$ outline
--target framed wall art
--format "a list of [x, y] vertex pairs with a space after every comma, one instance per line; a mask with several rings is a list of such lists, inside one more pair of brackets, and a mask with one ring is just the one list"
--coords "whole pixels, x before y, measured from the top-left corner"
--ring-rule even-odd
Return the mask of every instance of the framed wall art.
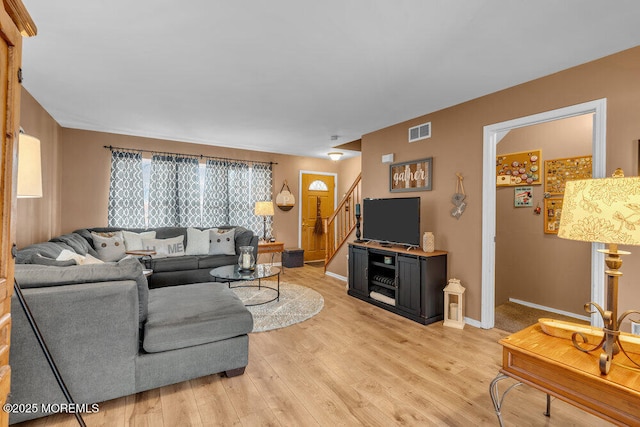
[[496, 186], [502, 186], [538, 185], [541, 184], [540, 166], [541, 162], [541, 149], [498, 155], [496, 157]]
[[529, 186], [524, 186], [520, 187], [514, 187], [514, 207], [533, 207], [533, 187]]
[[390, 165], [390, 192], [426, 191], [432, 190], [432, 157], [423, 159], [393, 164]]

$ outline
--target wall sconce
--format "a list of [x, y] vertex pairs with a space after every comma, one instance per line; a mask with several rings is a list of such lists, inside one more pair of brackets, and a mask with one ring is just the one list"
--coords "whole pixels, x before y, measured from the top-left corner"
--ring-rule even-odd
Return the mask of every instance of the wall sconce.
[[40, 198], [43, 196], [42, 183], [42, 170], [41, 161], [40, 140], [32, 136], [20, 132], [18, 143], [18, 163], [17, 186], [17, 198]]
[[609, 372], [614, 355], [622, 350], [635, 365], [640, 367], [638, 363], [631, 359], [621, 346], [619, 326], [625, 318], [631, 315], [640, 315], [640, 310], [627, 310], [618, 319], [618, 280], [622, 274], [618, 269], [623, 265], [620, 256], [630, 253], [618, 250], [618, 244], [629, 245], [640, 245], [640, 177], [625, 177], [622, 169], [617, 169], [611, 178], [591, 179], [570, 181], [566, 183], [558, 236], [567, 239], [608, 244], [608, 248], [598, 251], [605, 254], [607, 285], [606, 310], [593, 302], [585, 303], [585, 310], [591, 314], [597, 312], [602, 316], [604, 323], [604, 335], [599, 344], [590, 343], [582, 333], [574, 332], [572, 336], [573, 345], [584, 353], [602, 349], [598, 364], [602, 375]]
[[343, 153], [341, 152], [331, 152], [327, 155], [332, 159], [330, 160], [336, 161], [340, 159], [343, 155]]

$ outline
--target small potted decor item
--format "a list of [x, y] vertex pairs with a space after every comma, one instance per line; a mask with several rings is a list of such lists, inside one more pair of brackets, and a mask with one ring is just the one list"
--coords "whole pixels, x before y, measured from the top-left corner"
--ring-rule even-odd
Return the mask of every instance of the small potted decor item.
[[255, 269], [255, 258], [253, 254], [254, 246], [242, 246], [238, 249], [240, 249], [240, 254], [238, 260], [239, 269], [242, 271], [251, 271]]
[[435, 250], [435, 238], [433, 233], [431, 232], [425, 232], [423, 235], [423, 251], [428, 253], [436, 251]]

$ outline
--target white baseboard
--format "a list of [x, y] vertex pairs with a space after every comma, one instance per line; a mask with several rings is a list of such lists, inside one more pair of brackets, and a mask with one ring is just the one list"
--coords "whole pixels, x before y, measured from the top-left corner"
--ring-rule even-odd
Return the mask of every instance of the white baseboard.
[[473, 327], [480, 328], [481, 328], [481, 322], [471, 318], [465, 317], [465, 324], [466, 324]]
[[349, 281], [348, 280], [348, 278], [344, 276], [339, 275], [335, 273], [329, 272], [331, 271], [326, 271], [325, 274], [329, 276], [345, 282]]
[[591, 321], [591, 317], [579, 315], [574, 313], [568, 312], [561, 310], [532, 303], [513, 298], [509, 298], [509, 301], [518, 304], [537, 309], [547, 311], [566, 316], [589, 322]]

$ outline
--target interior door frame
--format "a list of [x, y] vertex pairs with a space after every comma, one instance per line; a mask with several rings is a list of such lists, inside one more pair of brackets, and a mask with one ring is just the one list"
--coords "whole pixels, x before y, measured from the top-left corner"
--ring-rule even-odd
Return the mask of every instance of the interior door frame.
[[[510, 130], [522, 127], [588, 114], [593, 114], [593, 144], [592, 148], [593, 162], [593, 177], [598, 178], [604, 177], [606, 172], [606, 98], [596, 100], [545, 112], [485, 126], [483, 132], [483, 198], [482, 221], [482, 276], [481, 319], [480, 326], [485, 329], [493, 328], [495, 320], [495, 245], [496, 223], [496, 173], [495, 164], [497, 144]], [[605, 266], [601, 255], [597, 250], [605, 247], [600, 243], [593, 243], [591, 253], [591, 300], [604, 307], [605, 291]], [[590, 317], [593, 326], [602, 326], [602, 320], [594, 314]]]
[[338, 177], [337, 173], [326, 172], [322, 172], [307, 170], [299, 170], [298, 191], [298, 199], [300, 202], [300, 207], [298, 210], [298, 224], [297, 228], [298, 240], [298, 247], [302, 247], [302, 235], [301, 231], [302, 225], [302, 207], [301, 203], [303, 203], [302, 196], [302, 176], [305, 174], [309, 174], [329, 176], [334, 176], [334, 210], [337, 205]]

